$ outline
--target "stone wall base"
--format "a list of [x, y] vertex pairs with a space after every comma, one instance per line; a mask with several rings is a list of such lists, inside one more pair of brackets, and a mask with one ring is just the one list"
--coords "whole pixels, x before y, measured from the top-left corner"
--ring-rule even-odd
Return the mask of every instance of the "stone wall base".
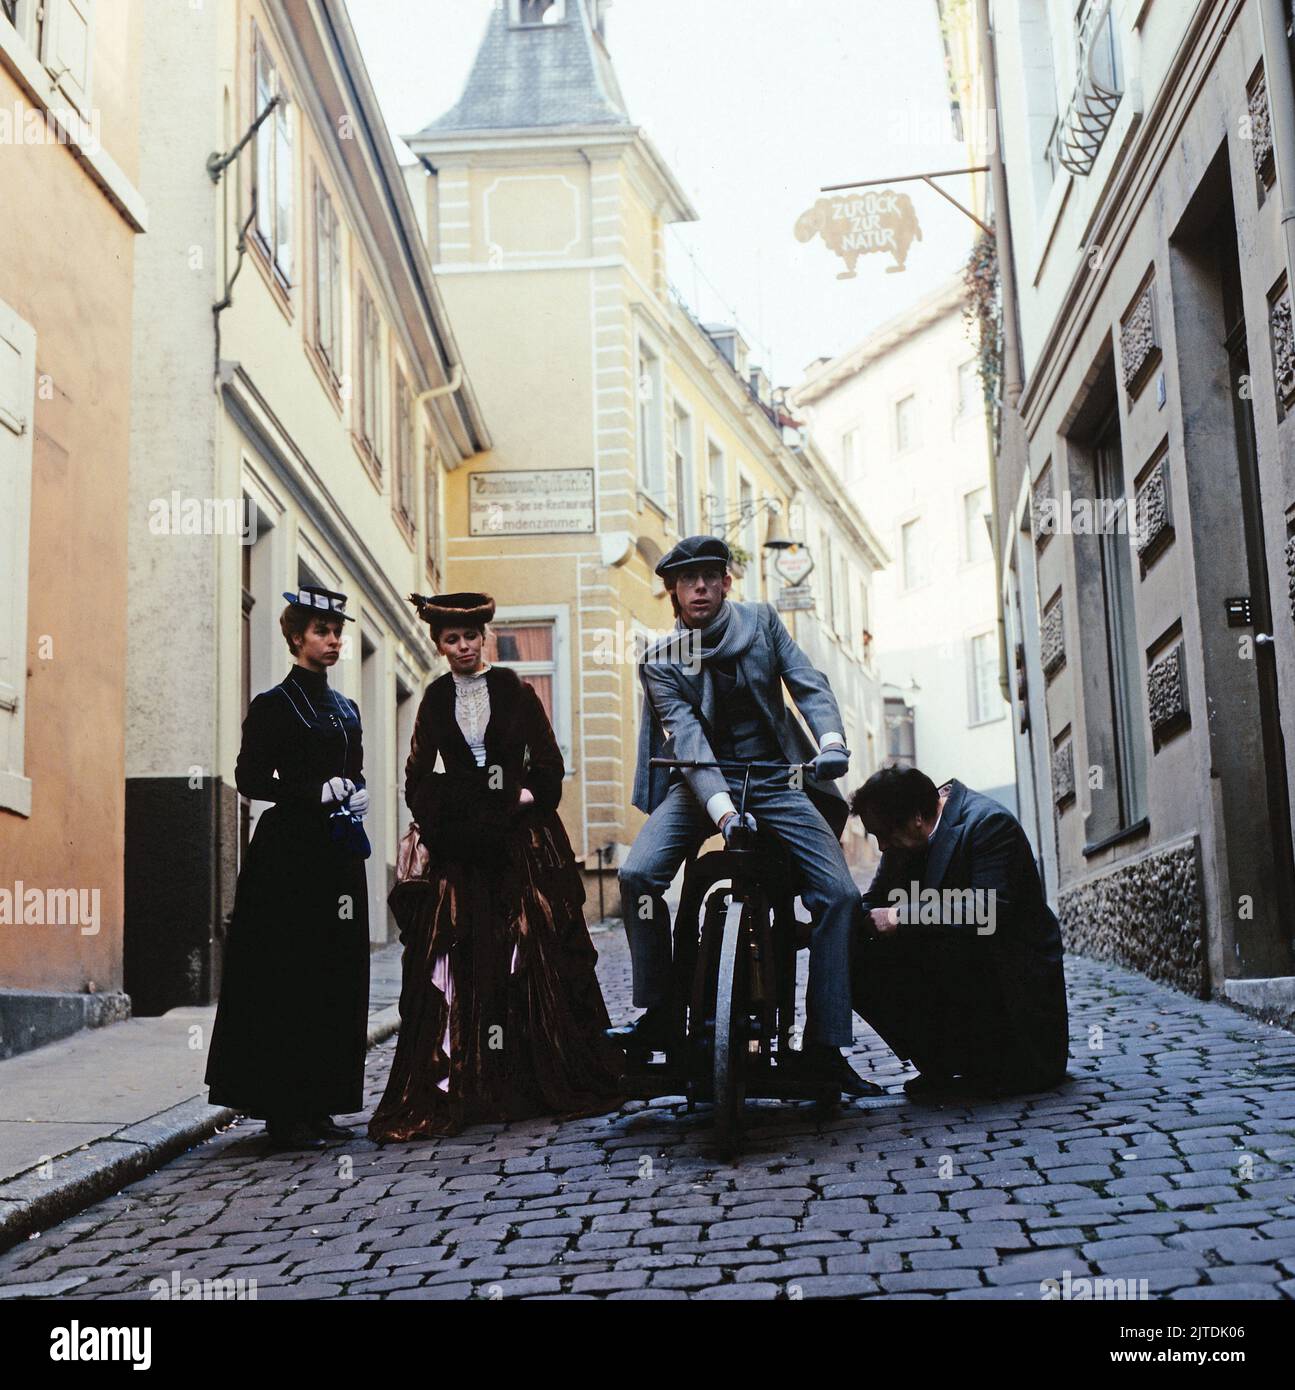
[[1195, 837], [1190, 841], [1154, 851], [1064, 890], [1059, 896], [1059, 918], [1066, 950], [1130, 967], [1155, 980], [1203, 998], [1209, 993], [1202, 932], [1201, 880]]
[[90, 993], [2, 990], [0, 994], [0, 1061], [69, 1036], [87, 1027], [98, 1027], [128, 1019], [131, 1015], [131, 1000], [127, 994], [118, 992]]

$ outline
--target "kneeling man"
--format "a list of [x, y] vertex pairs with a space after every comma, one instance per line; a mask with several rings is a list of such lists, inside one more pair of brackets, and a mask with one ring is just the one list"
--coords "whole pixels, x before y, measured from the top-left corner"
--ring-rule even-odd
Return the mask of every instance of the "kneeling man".
[[1045, 899], [1031, 847], [1019, 822], [1000, 804], [954, 780], [939, 788], [916, 768], [890, 767], [878, 771], [855, 793], [850, 806], [883, 851], [876, 875], [863, 900], [865, 918], [853, 959], [853, 998], [855, 1009], [899, 1055], [912, 1061], [922, 1073], [905, 1084], [910, 1095], [956, 1092], [1002, 1095], [1053, 1088], [1065, 1078], [1068, 1026], [1059, 926]]

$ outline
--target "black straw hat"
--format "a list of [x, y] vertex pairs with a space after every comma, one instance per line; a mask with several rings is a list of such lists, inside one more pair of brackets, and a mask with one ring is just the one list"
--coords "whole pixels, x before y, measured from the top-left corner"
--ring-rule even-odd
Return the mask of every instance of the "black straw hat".
[[315, 585], [303, 585], [295, 592], [283, 591], [283, 597], [292, 605], [309, 609], [322, 615], [341, 618], [347, 621], [356, 621], [353, 617], [344, 612], [348, 598], [343, 594]]

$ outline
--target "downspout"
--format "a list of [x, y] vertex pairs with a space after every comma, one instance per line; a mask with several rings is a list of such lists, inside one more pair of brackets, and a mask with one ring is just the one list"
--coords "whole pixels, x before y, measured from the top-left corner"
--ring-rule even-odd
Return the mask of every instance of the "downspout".
[[999, 652], [999, 686], [1004, 699], [1011, 703], [1011, 686], [1002, 603], [1003, 557], [1001, 548], [998, 464], [999, 448], [1004, 441], [1015, 447], [1016, 431], [1011, 427], [1017, 421], [1023, 374], [1019, 330], [1017, 297], [1006, 174], [1002, 154], [995, 51], [988, 0], [976, 0], [977, 40], [985, 82], [985, 91], [994, 119], [990, 157], [992, 194], [994, 207], [995, 249], [1000, 281], [1003, 339], [1001, 440], [998, 447], [990, 440], [991, 514], [991, 543], [994, 555], [995, 591], [998, 597], [997, 631]]
[[1292, 283], [1292, 270], [1295, 266], [1295, 126], [1295, 89], [1286, 37], [1286, 18], [1283, 0], [1260, 0], [1259, 9], [1262, 51], [1272, 134], [1274, 166], [1281, 205], [1280, 220], [1284, 240], [1288, 284]]

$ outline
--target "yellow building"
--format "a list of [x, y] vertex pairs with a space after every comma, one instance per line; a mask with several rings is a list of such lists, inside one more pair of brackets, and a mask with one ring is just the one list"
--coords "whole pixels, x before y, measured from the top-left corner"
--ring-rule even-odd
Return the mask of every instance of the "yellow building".
[[82, 1027], [118, 1018], [127, 1008], [122, 982], [124, 776], [122, 743], [127, 623], [126, 515], [131, 385], [132, 267], [148, 217], [138, 178], [140, 43], [144, 26], [135, 7], [50, 0], [0, 0], [0, 203], [6, 223], [0, 263], [0, 1058]]
[[[569, 769], [562, 814], [585, 866], [617, 864], [643, 818], [630, 804], [640, 700], [635, 658], [639, 639], [674, 622], [654, 564], [682, 535], [715, 530], [746, 554], [733, 596], [772, 601], [780, 588], [763, 545], [773, 516], [785, 532], [794, 498], [835, 486], [798, 431], [785, 426], [763, 372], [749, 364], [743, 338], [729, 325], [699, 325], [672, 293], [666, 276], [665, 225], [697, 217], [669, 168], [625, 109], [605, 42], [606, 0], [504, 0], [494, 11], [459, 103], [407, 141], [423, 164], [409, 179], [425, 209], [434, 266], [495, 437], [492, 455], [450, 470], [446, 489], [447, 570], [453, 588], [489, 590], [499, 602], [492, 659], [514, 664], [537, 685], [549, 708]], [[844, 623], [837, 639], [859, 666], [865, 644]], [[867, 530], [847, 499], [838, 499], [850, 516], [858, 542]], [[875, 546], [862, 566], [863, 580], [884, 558]]]
[[443, 586], [440, 476], [490, 443], [437, 289], [411, 204], [342, 0], [241, 0], [237, 3], [151, 6], [144, 43], [142, 186], [158, 212], [137, 264], [135, 365], [129, 535], [131, 584], [126, 752], [126, 983], [139, 1013], [210, 999], [216, 991], [238, 857], [260, 808], [241, 799], [233, 786], [241, 720], [250, 696], [281, 681], [291, 662], [278, 627], [284, 592], [314, 581], [349, 594], [348, 645], [331, 683], [361, 705], [370, 809], [369, 920], [373, 940], [388, 939], [387, 895], [404, 813], [403, 775], [418, 699], [442, 664], [405, 596]]

